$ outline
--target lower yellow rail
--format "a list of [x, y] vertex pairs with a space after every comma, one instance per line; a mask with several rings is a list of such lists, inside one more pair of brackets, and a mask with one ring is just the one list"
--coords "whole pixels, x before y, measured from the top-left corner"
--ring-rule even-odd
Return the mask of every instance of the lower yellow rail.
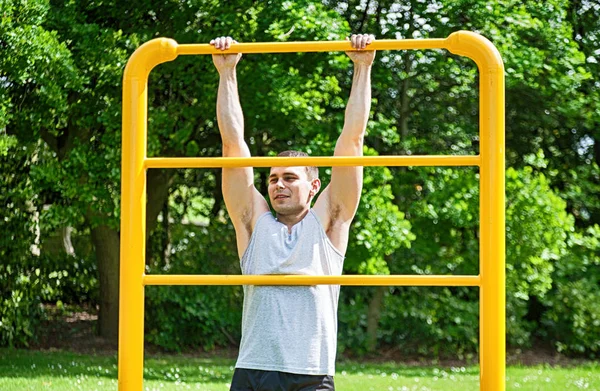
[[480, 276], [442, 275], [354, 275], [332, 276], [290, 275], [144, 275], [143, 280], [143, 285], [280, 285], [289, 286], [334, 285], [357, 286], [480, 286]]

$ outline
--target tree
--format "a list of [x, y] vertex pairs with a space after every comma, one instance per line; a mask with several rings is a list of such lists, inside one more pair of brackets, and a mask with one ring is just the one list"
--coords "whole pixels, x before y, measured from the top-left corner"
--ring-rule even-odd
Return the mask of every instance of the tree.
[[0, 4], [2, 15], [0, 22], [0, 44], [3, 54], [0, 58], [0, 169], [2, 173], [1, 192], [4, 207], [0, 219], [0, 230], [2, 236], [0, 272], [1, 276], [0, 345], [26, 344], [32, 338], [41, 316], [40, 303], [44, 296], [45, 284], [40, 282], [40, 270], [37, 264], [39, 251], [40, 214], [43, 201], [39, 195], [36, 181], [33, 174], [40, 164], [43, 147], [31, 132], [20, 132], [15, 124], [22, 124], [21, 130], [36, 121], [43, 121], [53, 127], [66, 122], [67, 94], [55, 77], [62, 79], [67, 89], [77, 88], [79, 81], [73, 70], [73, 64], [67, 49], [54, 33], [42, 27], [50, 6], [44, 1], [33, 1], [27, 2], [2, 0]]

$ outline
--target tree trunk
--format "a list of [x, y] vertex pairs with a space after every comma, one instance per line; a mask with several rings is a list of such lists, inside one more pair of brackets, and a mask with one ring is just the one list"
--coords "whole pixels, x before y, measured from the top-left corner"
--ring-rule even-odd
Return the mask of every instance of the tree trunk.
[[120, 244], [119, 236], [117, 231], [105, 225], [100, 225], [91, 229], [91, 235], [95, 250], [98, 265], [100, 292], [100, 297], [99, 301], [100, 309], [98, 319], [98, 331], [99, 335], [116, 343], [118, 339], [119, 292], [119, 264], [120, 254], [119, 250]]
[[[168, 208], [169, 189], [174, 175], [165, 169], [150, 169], [147, 175], [147, 190], [146, 217], [146, 265], [153, 264], [151, 249], [151, 234], [158, 223], [158, 215], [166, 208]], [[152, 240], [160, 240], [160, 245], [164, 246], [164, 240], [159, 238], [155, 238]], [[168, 216], [163, 213], [163, 217], [167, 219], [166, 223], [163, 218], [163, 225], [168, 223]]]
[[374, 352], [377, 346], [377, 337], [379, 322], [381, 315], [381, 308], [383, 304], [383, 301], [387, 287], [376, 287], [375, 292], [369, 303], [368, 311], [367, 328], [367, 345], [366, 347], [368, 352]]
[[151, 233], [156, 226], [158, 216], [162, 210], [164, 205], [167, 201], [169, 196], [169, 190], [173, 177], [168, 170], [162, 169], [153, 169], [148, 170], [147, 179], [147, 194], [146, 217], [146, 238], [148, 239]]
[[[118, 231], [106, 225], [99, 225], [91, 229], [92, 241], [94, 245], [98, 267], [100, 291], [98, 325], [98, 332], [101, 337], [107, 338], [116, 343], [118, 339], [119, 287], [119, 280], [120, 240]], [[146, 227], [147, 237], [157, 224], [157, 217], [168, 198], [170, 184], [172, 177], [164, 170], [150, 170], [148, 176], [147, 195], [148, 193]], [[88, 221], [94, 220], [88, 217]]]
[[223, 201], [222, 182], [222, 168], [217, 170], [213, 170], [215, 177], [216, 184], [212, 194], [214, 201], [215, 201], [212, 208], [210, 213], [210, 217], [211, 221], [217, 217], [223, 206], [224, 200]]

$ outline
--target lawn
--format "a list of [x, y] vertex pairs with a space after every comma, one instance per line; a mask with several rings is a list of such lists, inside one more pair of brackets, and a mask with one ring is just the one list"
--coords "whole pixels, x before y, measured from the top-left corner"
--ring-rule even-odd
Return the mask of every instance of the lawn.
[[[0, 391], [46, 390], [81, 390], [92, 391], [117, 390], [117, 356], [95, 356], [56, 351], [52, 352], [0, 349]], [[447, 390], [479, 390], [478, 367], [456, 367], [444, 368], [404, 366], [392, 363], [364, 364], [353, 362], [340, 362], [337, 367], [336, 388], [341, 391], [396, 390], [408, 391]], [[175, 356], [148, 357], [145, 362], [144, 389], [148, 391], [191, 390], [227, 390], [235, 361], [218, 358], [195, 358]], [[600, 363], [590, 363], [570, 368], [540, 366], [507, 368], [507, 390], [600, 390]]]

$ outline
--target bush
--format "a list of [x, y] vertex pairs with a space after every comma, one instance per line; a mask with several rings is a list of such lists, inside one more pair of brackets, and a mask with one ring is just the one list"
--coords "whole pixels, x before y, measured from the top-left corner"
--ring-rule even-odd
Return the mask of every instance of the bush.
[[[477, 299], [477, 291], [469, 288], [390, 287], [386, 291], [378, 335], [378, 339], [381, 347], [395, 349], [406, 355], [467, 357], [477, 349], [479, 331], [478, 322], [479, 309]], [[360, 355], [367, 354], [367, 329], [370, 288], [343, 287], [341, 291], [339, 314], [338, 348], [340, 352], [349, 352]]]
[[339, 353], [350, 352], [361, 355], [367, 353], [367, 327], [368, 305], [367, 288], [346, 287], [342, 287], [340, 291], [340, 295], [338, 311], [338, 349]]
[[1, 241], [0, 246], [0, 337], [0, 346], [26, 346], [35, 338], [44, 315], [43, 303], [61, 301], [65, 303], [88, 303], [97, 301], [97, 277], [95, 260], [91, 257], [76, 259], [65, 254], [47, 254], [41, 246], [37, 233], [42, 231], [40, 213], [42, 206], [29, 174], [35, 163], [29, 158], [33, 153], [22, 148], [15, 139], [9, 136], [0, 135], [0, 170], [3, 174], [3, 180], [0, 184], [0, 200], [4, 206], [0, 220]]
[[461, 287], [452, 288], [448, 287], [431, 288], [425, 287], [398, 287], [393, 289], [393, 294], [389, 296], [386, 302], [387, 311], [382, 320], [382, 330], [387, 330], [382, 335], [382, 341], [389, 346], [395, 346], [403, 352], [424, 356], [449, 356], [463, 358], [467, 357], [477, 350], [479, 330], [478, 320], [479, 308], [476, 289]]
[[25, 251], [23, 256], [19, 257], [14, 256], [4, 258], [6, 262], [0, 265], [0, 290], [2, 301], [0, 308], [0, 346], [27, 346], [31, 340], [35, 340], [41, 321], [46, 317], [42, 304], [51, 303], [80, 304], [97, 304], [98, 290], [95, 261], [91, 259], [79, 259], [60, 257], [34, 256], [29, 251]]
[[558, 260], [566, 254], [568, 234], [573, 230], [574, 218], [566, 213], [566, 204], [550, 187], [549, 180], [542, 174], [534, 173], [532, 167], [525, 167], [521, 170], [507, 169], [507, 225], [506, 229], [507, 251], [507, 330], [508, 342], [515, 346], [528, 346], [532, 345], [531, 334], [538, 326], [536, 316], [530, 313], [531, 298], [543, 299], [552, 286], [553, 272]]
[[26, 268], [16, 267], [10, 264], [0, 264], [0, 279], [2, 283], [0, 290], [1, 297], [0, 310], [0, 346], [28, 346], [29, 342], [34, 339], [43, 316], [43, 309], [41, 303], [42, 286], [39, 282], [38, 278], [30, 273], [30, 269]]
[[35, 243], [35, 224], [36, 212], [39, 208], [36, 197], [29, 183], [28, 174], [31, 164], [27, 151], [18, 144], [15, 138], [0, 134], [0, 171], [4, 177], [0, 184], [0, 199], [3, 206], [0, 221], [1, 240], [0, 245], [0, 303], [0, 346], [26, 346], [34, 336], [41, 319], [42, 311], [41, 306], [42, 286], [39, 282], [39, 271], [36, 276], [34, 265], [34, 257], [31, 246]]
[[542, 338], [550, 337], [559, 352], [584, 355], [594, 358], [600, 354], [600, 226], [596, 225], [581, 233], [573, 233], [568, 240], [569, 252], [557, 262], [553, 276], [552, 288], [543, 301], [546, 310], [543, 315], [542, 322], [544, 331], [539, 333]]
[[[179, 351], [188, 348], [201, 347], [206, 350], [210, 350], [217, 346], [238, 345], [240, 337], [242, 302], [242, 286], [227, 287], [223, 286], [166, 286], [164, 287], [147, 287], [146, 292], [145, 333], [147, 341], [168, 350]], [[236, 250], [235, 235], [232, 224], [214, 220], [209, 227], [197, 227], [189, 225], [171, 226], [172, 242], [172, 252], [166, 264], [156, 264], [148, 266], [148, 273], [163, 274], [240, 274], [239, 261]]]
[[[468, 168], [434, 168], [406, 170], [396, 193], [416, 236], [410, 248], [400, 248], [393, 253], [390, 271], [394, 274], [478, 274], [479, 257], [479, 179], [476, 171]], [[566, 204], [552, 190], [546, 177], [533, 171], [530, 166], [519, 170], [508, 168], [506, 172], [506, 265], [507, 341], [509, 345], [525, 347], [532, 345], [532, 331], [539, 327], [538, 320], [532, 319], [529, 312], [532, 298], [543, 298], [552, 286], [552, 274], [557, 262], [567, 251], [566, 238], [573, 228], [573, 218], [566, 213]], [[478, 290], [471, 288], [437, 288], [392, 288], [386, 298], [386, 306], [381, 319], [380, 343], [398, 345], [405, 351], [418, 354], [473, 353], [478, 345]]]
[[99, 288], [97, 264], [94, 256], [89, 256], [75, 257], [64, 254], [56, 255], [49, 255], [42, 253], [39, 260], [40, 281], [43, 281], [44, 291], [43, 297], [44, 303], [51, 303], [59, 301], [65, 304], [88, 304], [94, 306], [98, 304], [99, 298]]

